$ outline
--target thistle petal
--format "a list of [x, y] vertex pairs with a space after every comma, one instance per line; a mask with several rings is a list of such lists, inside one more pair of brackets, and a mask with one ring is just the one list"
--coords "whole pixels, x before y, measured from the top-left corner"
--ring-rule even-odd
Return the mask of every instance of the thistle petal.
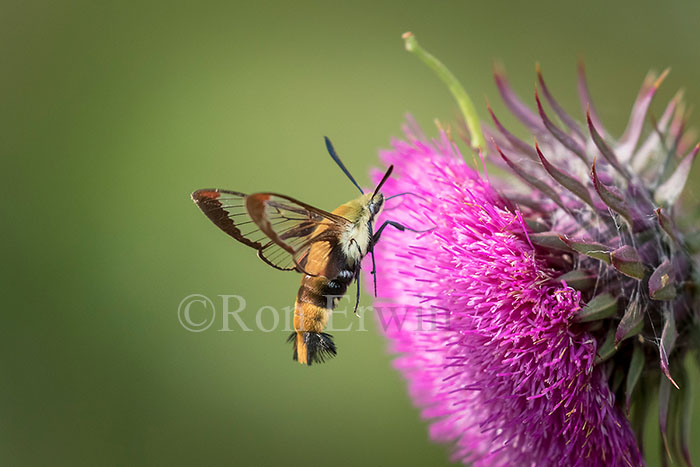
[[631, 397], [642, 373], [645, 364], [644, 351], [641, 343], [635, 343], [626, 381], [625, 398], [625, 405], [627, 414], [629, 414]]
[[687, 180], [695, 158], [700, 150], [700, 143], [694, 147], [692, 152], [685, 156], [672, 175], [662, 184], [655, 190], [654, 198], [657, 203], [664, 205], [673, 205], [683, 190]]
[[583, 112], [589, 113], [592, 121], [597, 128], [603, 129], [604, 127], [597, 115], [589, 90], [586, 77], [584, 63], [579, 60], [578, 69], [578, 89], [579, 97]]
[[681, 141], [685, 134], [685, 130], [687, 119], [685, 104], [682, 102], [678, 105], [668, 131], [664, 136], [660, 144], [662, 151], [656, 164], [647, 167], [644, 173], [648, 179], [658, 186], [662, 180], [668, 179], [669, 175], [668, 173], [681, 149], [682, 145]]
[[651, 405], [652, 392], [651, 388], [655, 386], [656, 382], [656, 378], [651, 378], [643, 372], [641, 378], [641, 384], [637, 385], [637, 389], [633, 395], [632, 406], [635, 410], [631, 410], [630, 417], [630, 422], [636, 435], [637, 440], [637, 444], [641, 453], [644, 451], [644, 435], [649, 413], [648, 409]]
[[[620, 144], [617, 149], [617, 153], [622, 163], [628, 162], [632, 156], [637, 145], [648, 109], [656, 92], [668, 74], [671, 69], [666, 69], [654, 82], [650, 84], [645, 80], [636, 102], [633, 106], [632, 114], [627, 129], [620, 140]], [[650, 75], [649, 80], [652, 79]]]
[[578, 123], [564, 110], [554, 98], [550, 92], [544, 80], [539, 63], [536, 63], [536, 71], [539, 83], [543, 94], [549, 104], [564, 124], [572, 131], [576, 134], [580, 141], [585, 141], [586, 138], [579, 127]]
[[654, 127], [654, 131], [649, 135], [638, 151], [636, 151], [631, 161], [632, 169], [635, 173], [641, 172], [643, 168], [649, 164], [651, 158], [662, 141], [661, 136], [665, 134], [676, 108], [681, 101], [683, 92], [679, 91], [669, 103], [658, 122]]
[[608, 207], [622, 216], [630, 227], [632, 229], [634, 225], [634, 221], [625, 200], [620, 196], [614, 193], [602, 184], [598, 177], [596, 170], [595, 160], [592, 166], [590, 174], [594, 184], [594, 187], [600, 198]]
[[[531, 232], [538, 233], [547, 231], [549, 230], [549, 226], [534, 219], [524, 219], [530, 233]], [[532, 200], [530, 200], [517, 196], [515, 197], [511, 197], [511, 200], [518, 204], [525, 204]], [[531, 203], [527, 205], [532, 207], [533, 205], [537, 206], [541, 205], [538, 203]]]
[[690, 381], [687, 374], [687, 371], [683, 370], [681, 372], [680, 402], [681, 408], [680, 434], [681, 452], [684, 460], [688, 466], [692, 466], [692, 462], [689, 448], [690, 442], [690, 431], [693, 414], [692, 406], [693, 400], [693, 393], [690, 387]]
[[539, 147], [537, 141], [535, 141], [535, 147], [538, 155], [546, 171], [558, 182], [572, 193], [578, 197], [591, 207], [595, 208], [589, 192], [587, 188], [577, 180], [571, 176], [558, 169], [546, 159]]
[[663, 372], [670, 382], [678, 389], [678, 386], [671, 376], [669, 368], [669, 356], [672, 351], [678, 334], [675, 323], [675, 318], [672, 310], [667, 309], [665, 313], [665, 320], [661, 340], [659, 345], [661, 368]]
[[606, 263], [607, 265], [611, 263], [610, 253], [612, 249], [598, 242], [592, 242], [581, 240], [575, 241], [569, 239], [562, 235], [558, 236], [566, 246], [586, 256], [597, 259]]
[[523, 141], [515, 136], [505, 128], [497, 118], [489, 104], [487, 102], [487, 108], [495, 125], [498, 130], [513, 147], [529, 157], [533, 160], [539, 160], [536, 152], [533, 148]]
[[654, 211], [657, 218], [658, 223], [663, 230], [674, 242], [677, 245], [681, 245], [676, 228], [672, 220], [667, 216], [663, 213], [662, 208], [658, 208]]
[[640, 280], [644, 278], [646, 269], [636, 249], [629, 245], [625, 245], [612, 252], [610, 256], [614, 267], [623, 274], [629, 277]]
[[593, 321], [614, 316], [617, 312], [617, 299], [608, 293], [604, 293], [594, 297], [577, 313], [575, 321], [581, 323]]
[[585, 164], [589, 163], [584, 148], [572, 138], [554, 124], [549, 118], [544, 110], [540, 100], [537, 88], [535, 90], [535, 97], [538, 111], [544, 125], [557, 140], [581, 159]]
[[[567, 284], [567, 286], [571, 287], [577, 290], [587, 290], [593, 287], [597, 278], [597, 274], [593, 272], [580, 269], [575, 269], [577, 270], [570, 271], [553, 279], [553, 282], [559, 283], [563, 282]], [[568, 249], [562, 241], [558, 239], [561, 244]]]
[[686, 105], [682, 102], [680, 102], [675, 111], [668, 130], [666, 139], [663, 143], [667, 144], [671, 141], [671, 147], [667, 154], [673, 154], [675, 151], [684, 132], [686, 124]]
[[547, 231], [549, 232], [534, 233], [529, 235], [530, 240], [536, 245], [555, 250], [567, 252], [572, 252], [577, 251], [570, 247], [563, 239], [561, 235], [556, 232]]
[[664, 447], [668, 460], [672, 462], [672, 457], [669, 445], [667, 432], [670, 395], [670, 390], [671, 386], [670, 382], [666, 377], [662, 375], [659, 387], [658, 405], [659, 409], [659, 426], [662, 437]]
[[604, 362], [610, 358], [616, 353], [617, 349], [615, 342], [615, 332], [612, 330], [610, 330], [602, 344], [597, 348], [596, 365]]
[[618, 159], [614, 152], [607, 144], [594, 125], [590, 113], [590, 109], [587, 109], [586, 115], [588, 127], [594, 143], [605, 158], [617, 171], [628, 179], [631, 179], [631, 175], [627, 169], [619, 163]]
[[644, 318], [643, 308], [642, 307], [638, 296], [635, 296], [629, 303], [617, 328], [615, 336], [615, 346], [619, 345], [619, 343], [628, 338], [639, 333], [642, 327]]
[[538, 178], [532, 175], [518, 166], [505, 155], [500, 148], [496, 144], [494, 140], [493, 143], [502, 158], [515, 174], [528, 184], [538, 190], [549, 198], [567, 212], [571, 214], [569, 208], [565, 205], [556, 191], [544, 183]]
[[416, 141], [425, 140], [426, 136], [414, 116], [409, 113], [405, 115], [405, 123], [401, 127], [403, 132], [410, 141]]
[[675, 282], [673, 276], [673, 268], [671, 263], [667, 258], [662, 264], [657, 267], [651, 275], [648, 285], [650, 297], [655, 300], [671, 300], [676, 297]]
[[545, 135], [546, 131], [539, 118], [532, 112], [528, 106], [524, 104], [511, 88], [503, 71], [500, 67], [496, 66], [494, 69], [494, 78], [499, 92], [503, 101], [513, 114], [525, 125], [531, 130], [541, 135]]

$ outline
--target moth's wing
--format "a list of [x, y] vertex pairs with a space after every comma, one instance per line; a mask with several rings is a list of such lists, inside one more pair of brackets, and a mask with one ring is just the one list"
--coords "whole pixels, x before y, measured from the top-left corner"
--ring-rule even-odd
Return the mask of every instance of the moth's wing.
[[[240, 242], [258, 250], [258, 256], [266, 263], [280, 270], [294, 270], [311, 275], [323, 275], [327, 272], [317, 265], [329, 262], [319, 257], [325, 254], [329, 256], [335, 251], [342, 233], [351, 223], [341, 216], [329, 213], [286, 196], [270, 193], [259, 193], [251, 195], [225, 190], [198, 190], [192, 194], [193, 200], [214, 224]], [[312, 265], [307, 268], [308, 258], [314, 244], [319, 244], [314, 250]], [[327, 244], [328, 248], [322, 248], [322, 243]]]
[[[335, 278], [341, 236], [352, 224], [346, 218], [320, 209], [286, 196], [272, 193], [257, 193], [246, 197], [246, 208], [251, 218], [272, 242], [259, 251], [259, 257], [270, 264], [294, 264], [299, 271], [313, 276], [322, 275]], [[284, 258], [291, 259], [291, 263], [284, 263]]]
[[193, 192], [191, 196], [194, 202], [215, 225], [241, 243], [256, 249], [261, 249], [266, 242], [261, 243], [258, 235], [260, 231], [248, 214], [245, 206], [247, 195], [239, 192], [215, 189], [204, 189]]

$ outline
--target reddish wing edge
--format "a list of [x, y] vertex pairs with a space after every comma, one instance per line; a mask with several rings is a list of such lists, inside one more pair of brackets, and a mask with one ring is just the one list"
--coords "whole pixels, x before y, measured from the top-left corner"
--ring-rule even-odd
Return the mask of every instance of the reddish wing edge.
[[[308, 253], [313, 243], [320, 241], [330, 241], [338, 237], [343, 228], [349, 224], [348, 220], [342, 217], [319, 209], [286, 196], [272, 193], [260, 193], [249, 195], [233, 191], [217, 189], [201, 189], [191, 194], [193, 200], [202, 211], [215, 225], [238, 241], [258, 251], [258, 255], [265, 263], [279, 270], [296, 271], [311, 275], [304, 268]], [[327, 226], [322, 233], [315, 236], [316, 228], [321, 225]]]
[[262, 248], [263, 244], [256, 241], [252, 241], [244, 236], [241, 230], [229, 216], [229, 208], [225, 208], [223, 204], [219, 199], [223, 193], [240, 197], [243, 202], [248, 195], [242, 193], [215, 189], [202, 189], [192, 193], [191, 198], [202, 211], [215, 225], [238, 241], [253, 248], [258, 249]]

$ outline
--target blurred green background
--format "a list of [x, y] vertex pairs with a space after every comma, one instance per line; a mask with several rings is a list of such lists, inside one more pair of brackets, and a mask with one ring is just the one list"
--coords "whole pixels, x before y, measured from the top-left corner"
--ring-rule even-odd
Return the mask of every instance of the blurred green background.
[[[331, 209], [356, 193], [325, 153], [321, 137], [328, 134], [360, 183], [368, 184], [367, 170], [377, 163], [376, 152], [399, 134], [405, 112], [411, 112], [431, 133], [433, 118], [452, 121], [457, 109], [446, 89], [417, 59], [404, 51], [400, 35], [410, 29], [462, 79], [484, 117], [484, 96], [488, 96], [498, 114], [509, 124], [490, 75], [493, 60], [502, 60], [516, 89], [531, 103], [535, 61], [540, 61], [551, 90], [570, 111], [579, 112], [575, 83], [576, 59], [583, 54], [599, 113], [615, 134], [623, 130], [633, 99], [647, 69], [673, 68], [655, 106], [656, 111], [681, 86], [690, 105], [700, 103], [699, 2], [563, 2], [382, 1], [294, 2], [2, 2], [0, 9], [0, 56], [3, 216], [3, 319], [0, 343], [0, 461], [4, 465], [449, 465], [447, 448], [428, 442], [427, 427], [410, 401], [372, 316], [366, 316], [367, 332], [337, 333], [340, 356], [329, 364], [305, 369], [292, 362], [286, 331], [254, 332], [220, 332], [220, 294], [244, 295], [249, 313], [240, 314], [250, 324], [260, 306], [291, 306], [300, 277], [272, 270], [209, 223], [188, 198], [193, 189], [218, 186], [247, 192], [273, 190]], [[178, 323], [178, 304], [189, 294], [203, 294], [215, 300], [218, 321], [205, 332], [190, 333]], [[657, 448], [656, 428], [650, 428], [648, 447]], [[698, 403], [693, 436], [700, 436]], [[697, 189], [691, 189], [687, 200], [697, 205]], [[694, 459], [700, 464], [700, 450], [695, 442]], [[690, 125], [700, 126], [696, 112]]]

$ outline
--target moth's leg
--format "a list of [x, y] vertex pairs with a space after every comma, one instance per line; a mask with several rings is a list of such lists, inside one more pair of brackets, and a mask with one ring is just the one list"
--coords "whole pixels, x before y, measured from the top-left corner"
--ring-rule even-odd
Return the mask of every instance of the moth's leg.
[[360, 282], [359, 278], [360, 274], [359, 269], [358, 270], [355, 277], [355, 281], [357, 286], [356, 295], [356, 301], [354, 310], [354, 314], [359, 317], [358, 311], [357, 311], [359, 306], [360, 296]]
[[[360, 281], [361, 261], [357, 261], [355, 268], [354, 277], [356, 284], [356, 301], [354, 309], [354, 315], [359, 316], [357, 311], [359, 306], [360, 296]], [[350, 241], [355, 244], [360, 254], [360, 257], [362, 257], [362, 252], [360, 247], [358, 243], [353, 239]]]
[[372, 238], [372, 246], [377, 243], [384, 229], [389, 225], [401, 231], [409, 231], [417, 233], [422, 233], [427, 232], [434, 229], [435, 227], [430, 229], [422, 230], [416, 230], [405, 226], [397, 222], [393, 221], [385, 221], [380, 227], [374, 234]]
[[377, 296], [377, 281], [376, 268], [374, 252], [373, 248], [373, 246], [371, 250], [370, 250], [372, 262], [372, 269], [371, 273], [373, 276], [374, 289], [375, 299]]
[[372, 240], [369, 249], [371, 254], [372, 260], [372, 272], [374, 280], [374, 288], [375, 298], [377, 295], [377, 288], [376, 267], [374, 253], [374, 247], [379, 240], [384, 229], [389, 225], [401, 231], [409, 231], [417, 233], [422, 233], [427, 232], [434, 229], [435, 227], [429, 229], [423, 230], [416, 230], [405, 226], [397, 222], [393, 221], [385, 221], [380, 227], [372, 236]]

